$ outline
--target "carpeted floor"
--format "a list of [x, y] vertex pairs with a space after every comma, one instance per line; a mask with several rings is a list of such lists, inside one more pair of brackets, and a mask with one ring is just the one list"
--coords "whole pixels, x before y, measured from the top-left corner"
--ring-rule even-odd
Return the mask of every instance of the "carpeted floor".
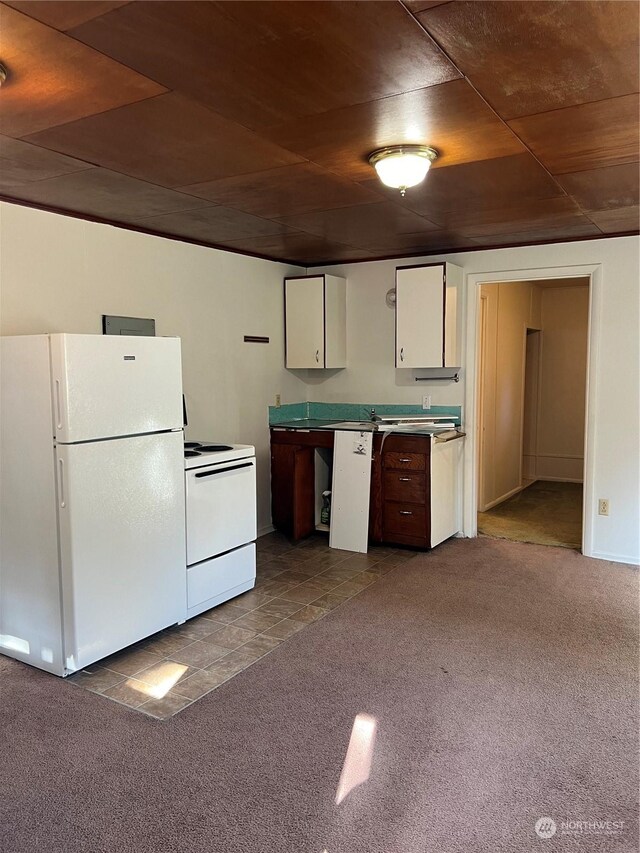
[[[157, 721], [10, 660], [2, 659], [2, 823], [0, 847], [5, 853], [425, 853], [527, 853], [531, 851], [637, 851], [637, 681], [638, 575], [632, 567], [588, 559], [572, 551], [484, 539], [450, 541], [398, 568], [169, 721]], [[336, 806], [336, 791], [356, 715], [373, 716], [376, 726], [369, 777]], [[622, 821], [617, 835], [607, 835], [604, 824], [563, 835], [562, 821]], [[553, 818], [558, 829], [552, 840], [539, 839], [533, 828], [539, 817]], [[366, 748], [354, 752], [366, 777]], [[374, 724], [360, 725], [360, 744]]]
[[513, 497], [485, 512], [478, 512], [478, 531], [484, 535], [516, 541], [581, 549], [582, 539], [582, 512], [583, 484], [546, 481], [536, 481]]

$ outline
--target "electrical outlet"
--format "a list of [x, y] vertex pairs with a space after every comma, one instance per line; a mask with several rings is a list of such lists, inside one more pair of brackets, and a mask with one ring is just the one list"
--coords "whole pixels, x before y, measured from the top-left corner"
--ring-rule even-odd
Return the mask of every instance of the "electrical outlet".
[[276, 394], [275, 397], [275, 405], [276, 407], [280, 407], [281, 405], [281, 396], [280, 394]]
[[598, 511], [599, 515], [608, 516], [609, 514], [609, 499], [599, 499], [598, 504]]
[[431, 395], [424, 395], [422, 399], [422, 406], [423, 410], [429, 410], [431, 407]]

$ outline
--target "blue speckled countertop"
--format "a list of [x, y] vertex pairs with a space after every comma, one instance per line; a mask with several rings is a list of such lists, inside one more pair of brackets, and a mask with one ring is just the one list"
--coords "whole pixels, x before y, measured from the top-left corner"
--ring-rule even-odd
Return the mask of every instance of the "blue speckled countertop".
[[357, 431], [359, 426], [362, 431], [380, 431], [382, 435], [391, 433], [411, 435], [429, 436], [441, 431], [449, 431], [452, 427], [422, 427], [418, 425], [413, 425], [404, 427], [378, 430], [377, 424], [361, 424], [350, 426], [342, 425], [346, 422], [309, 418], [302, 418], [270, 425], [271, 429], [282, 430], [300, 430], [304, 431], [315, 430], [333, 430], [340, 429]]

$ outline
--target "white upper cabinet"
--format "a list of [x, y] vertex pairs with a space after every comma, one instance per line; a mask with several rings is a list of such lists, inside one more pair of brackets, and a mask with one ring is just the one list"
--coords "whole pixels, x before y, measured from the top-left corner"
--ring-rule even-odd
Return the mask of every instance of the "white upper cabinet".
[[429, 368], [460, 367], [460, 358], [457, 337], [457, 305], [458, 287], [462, 282], [462, 269], [448, 263], [396, 268], [396, 368]]
[[322, 275], [286, 278], [285, 285], [286, 368], [341, 368], [346, 366], [346, 280], [334, 276]]

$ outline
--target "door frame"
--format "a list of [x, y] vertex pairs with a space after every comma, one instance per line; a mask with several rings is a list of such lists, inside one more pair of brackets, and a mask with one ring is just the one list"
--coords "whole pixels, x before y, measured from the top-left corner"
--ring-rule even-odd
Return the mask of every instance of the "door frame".
[[602, 264], [590, 264], [527, 269], [518, 269], [466, 274], [466, 342], [465, 424], [467, 432], [464, 473], [463, 536], [477, 537], [478, 485], [478, 428], [480, 404], [479, 350], [480, 338], [478, 326], [480, 318], [480, 284], [583, 277], [589, 277], [589, 306], [585, 420], [582, 552], [585, 556], [593, 556], [593, 521], [596, 508], [595, 487], [595, 417], [597, 392], [598, 332], [602, 310]]

